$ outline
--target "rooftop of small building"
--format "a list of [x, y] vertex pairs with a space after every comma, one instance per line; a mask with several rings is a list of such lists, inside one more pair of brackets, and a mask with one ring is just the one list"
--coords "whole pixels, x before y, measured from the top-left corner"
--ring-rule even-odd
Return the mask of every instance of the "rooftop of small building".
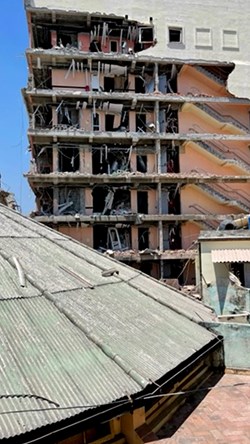
[[84, 414], [92, 409], [118, 402], [139, 393], [155, 384], [159, 379], [183, 365], [206, 348], [219, 341], [216, 335], [204, 328], [201, 324], [212, 320], [215, 316], [211, 309], [133, 268], [118, 262], [0, 204], [0, 360], [1, 395], [0, 400], [0, 439], [11, 438]]
[[241, 228], [243, 229], [225, 230], [213, 230], [201, 231], [199, 237], [199, 241], [216, 240], [221, 240], [221, 239], [225, 240], [246, 239], [250, 239], [250, 231], [249, 229], [245, 229]]

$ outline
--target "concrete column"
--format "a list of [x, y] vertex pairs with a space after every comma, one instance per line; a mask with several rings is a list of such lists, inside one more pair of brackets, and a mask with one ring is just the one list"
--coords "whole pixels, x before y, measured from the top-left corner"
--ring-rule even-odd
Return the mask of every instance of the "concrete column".
[[53, 214], [56, 215], [58, 214], [59, 195], [59, 191], [57, 187], [54, 187], [53, 192]]
[[52, 164], [53, 172], [58, 172], [59, 170], [59, 157], [58, 146], [57, 144], [53, 144], [52, 149]]
[[85, 145], [80, 145], [79, 148], [79, 169], [80, 173], [84, 173], [85, 159]]

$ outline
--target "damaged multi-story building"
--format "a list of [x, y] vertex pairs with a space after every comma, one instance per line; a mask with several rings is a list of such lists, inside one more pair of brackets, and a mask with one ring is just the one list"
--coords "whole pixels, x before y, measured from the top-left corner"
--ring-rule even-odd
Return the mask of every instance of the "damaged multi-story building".
[[247, 15], [243, 15], [238, 0], [227, 1], [227, 10], [215, 0], [211, 0], [202, 6], [196, 1], [167, 0], [148, 3], [141, 1], [113, 2], [109, 1], [25, 0], [29, 38], [29, 47], [26, 52], [29, 73], [28, 84], [23, 93], [29, 117], [28, 137], [30, 145], [31, 165], [26, 177], [35, 195], [36, 209], [32, 215], [39, 221], [100, 251], [106, 252], [157, 278], [178, 280], [177, 285], [195, 284], [195, 268], [196, 242], [201, 229], [217, 228], [221, 220], [230, 215], [238, 216], [250, 213], [249, 192], [250, 172], [249, 135], [250, 88], [246, 55], [250, 39]]

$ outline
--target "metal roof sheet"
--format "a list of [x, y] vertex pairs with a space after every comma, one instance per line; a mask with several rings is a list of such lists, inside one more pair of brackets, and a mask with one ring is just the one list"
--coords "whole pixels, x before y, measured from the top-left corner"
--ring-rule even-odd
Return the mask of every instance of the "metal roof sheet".
[[216, 250], [212, 250], [211, 252], [212, 262], [214, 263], [235, 262], [250, 262], [250, 249], [220, 249]]
[[[0, 362], [0, 379], [1, 385], [0, 412], [18, 411], [19, 412], [0, 415], [0, 439], [12, 437], [74, 416], [87, 409], [117, 401], [126, 395], [140, 392], [143, 388], [162, 377], [213, 340], [216, 336], [201, 326], [198, 322], [212, 320], [212, 311], [200, 303], [128, 266], [124, 265], [42, 225], [0, 205]], [[26, 279], [25, 287], [21, 286], [20, 277], [12, 257], [18, 258]], [[112, 276], [104, 277], [102, 272], [113, 268], [118, 272]], [[59, 404], [60, 409], [52, 407]]]

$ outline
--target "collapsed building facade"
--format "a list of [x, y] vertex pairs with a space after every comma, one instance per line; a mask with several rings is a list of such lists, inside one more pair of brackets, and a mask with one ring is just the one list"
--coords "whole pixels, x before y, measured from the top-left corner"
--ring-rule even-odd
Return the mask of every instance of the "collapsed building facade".
[[[26, 52], [29, 71], [28, 84], [23, 93], [30, 120], [28, 131], [32, 166], [26, 176], [36, 198], [36, 209], [33, 214], [36, 219], [100, 251], [106, 252], [157, 278], [168, 280], [176, 279], [178, 285], [195, 283], [195, 271], [196, 241], [201, 229], [215, 229], [226, 216], [248, 214], [250, 210], [249, 197], [250, 166], [249, 147], [249, 116], [250, 104], [247, 87], [241, 76], [242, 97], [235, 96], [240, 90], [239, 80], [235, 80], [234, 73], [245, 67], [230, 61], [242, 55], [237, 18], [238, 11], [236, 1], [229, 1], [230, 17], [224, 19], [223, 30], [221, 20], [213, 21], [212, 4], [200, 11], [199, 23], [191, 23], [188, 13], [191, 2], [176, 2], [174, 12], [170, 2], [159, 2], [159, 8], [145, 10], [144, 2], [139, 1], [135, 7], [130, 0], [123, 5], [110, 5], [108, 1], [74, 2], [74, 9], [67, 1], [25, 0], [30, 42]], [[231, 88], [227, 84], [232, 77]]]

